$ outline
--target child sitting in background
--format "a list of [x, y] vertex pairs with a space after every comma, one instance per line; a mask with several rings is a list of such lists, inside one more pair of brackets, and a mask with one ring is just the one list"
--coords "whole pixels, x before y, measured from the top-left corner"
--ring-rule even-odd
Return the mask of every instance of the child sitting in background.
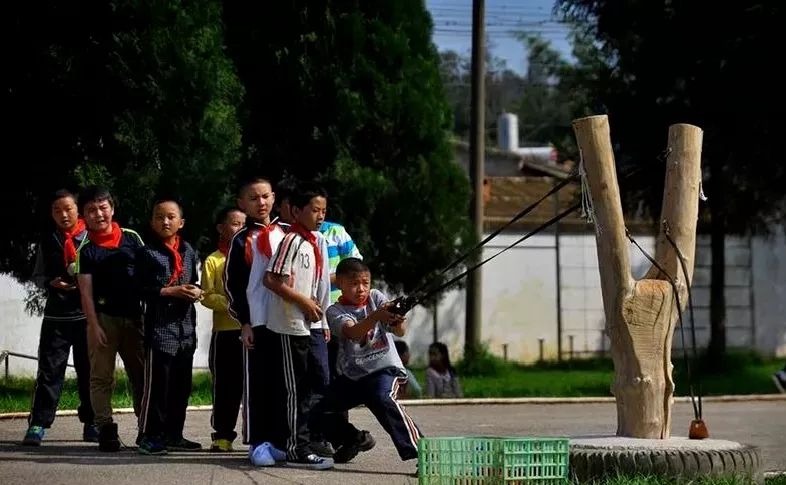
[[410, 358], [410, 351], [407, 343], [402, 340], [395, 341], [395, 346], [407, 374], [407, 382], [399, 387], [397, 399], [414, 398], [420, 398], [422, 395], [422, 389], [415, 376], [408, 366]]
[[426, 373], [427, 396], [430, 398], [459, 398], [463, 397], [462, 391], [458, 377], [450, 361], [449, 352], [447, 347], [444, 343], [438, 342], [433, 342], [429, 348], [429, 366]]

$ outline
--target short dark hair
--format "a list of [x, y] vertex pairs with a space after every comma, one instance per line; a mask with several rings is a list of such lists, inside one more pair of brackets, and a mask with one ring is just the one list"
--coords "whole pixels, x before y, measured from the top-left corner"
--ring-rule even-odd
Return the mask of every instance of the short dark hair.
[[86, 205], [91, 202], [100, 202], [107, 201], [113, 207], [115, 206], [115, 202], [113, 196], [107, 187], [100, 186], [91, 186], [82, 191], [79, 197], [79, 204], [80, 212], [83, 211]]
[[370, 273], [370, 269], [361, 259], [357, 258], [346, 258], [340, 262], [337, 266], [336, 271], [336, 276], [343, 276], [352, 275], [360, 273]]
[[239, 196], [243, 194], [244, 190], [248, 187], [255, 184], [262, 183], [266, 184], [272, 187], [272, 184], [269, 179], [263, 177], [257, 176], [251, 176], [241, 180], [240, 184], [238, 186], [237, 193]]
[[176, 198], [172, 197], [162, 197], [155, 200], [153, 204], [151, 212], [154, 212], [156, 207], [164, 203], [174, 203], [178, 208], [181, 218], [184, 217], [184, 211], [182, 206], [180, 202]]
[[300, 183], [293, 177], [289, 177], [282, 180], [276, 185], [275, 190], [276, 194], [276, 198], [279, 203], [291, 198], [296, 191]]
[[51, 206], [55, 202], [63, 198], [71, 198], [74, 202], [74, 203], [78, 204], [78, 198], [74, 192], [64, 188], [55, 191], [51, 194], [49, 200]]
[[234, 212], [238, 212], [242, 214], [245, 213], [241, 209], [235, 206], [226, 206], [221, 209], [216, 215], [215, 224], [217, 225], [225, 223], [230, 213]]
[[312, 182], [303, 182], [298, 184], [294, 191], [289, 195], [289, 201], [291, 206], [301, 209], [308, 205], [314, 197], [322, 197], [327, 199], [327, 192], [320, 186]]
[[404, 354], [409, 352], [409, 347], [407, 343], [405, 341], [401, 340], [396, 340], [394, 344], [399, 355], [400, 356]]

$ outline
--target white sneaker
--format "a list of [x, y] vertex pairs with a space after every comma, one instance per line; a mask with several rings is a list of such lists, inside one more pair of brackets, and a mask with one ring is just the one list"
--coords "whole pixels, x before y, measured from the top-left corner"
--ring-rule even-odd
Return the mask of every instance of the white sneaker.
[[269, 450], [271, 455], [276, 462], [281, 462], [286, 461], [286, 452], [283, 451], [275, 447], [272, 444], [268, 443], [264, 443], [269, 446]]
[[259, 467], [266, 467], [275, 466], [276, 462], [272, 455], [270, 450], [272, 446], [268, 443], [263, 443], [256, 447], [251, 454], [250, 459], [252, 465]]

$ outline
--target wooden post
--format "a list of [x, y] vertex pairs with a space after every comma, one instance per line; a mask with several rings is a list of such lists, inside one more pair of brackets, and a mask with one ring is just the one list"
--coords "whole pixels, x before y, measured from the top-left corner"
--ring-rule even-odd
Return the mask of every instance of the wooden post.
[[[616, 399], [618, 419], [617, 436], [638, 438], [663, 439], [670, 437], [674, 385], [672, 377], [672, 337], [678, 317], [675, 295], [667, 277], [653, 266], [642, 280], [635, 281], [632, 276], [622, 210], [607, 116], [590, 116], [573, 122], [594, 210], [597, 247], [607, 334], [610, 338], [615, 374], [612, 391]], [[675, 279], [683, 309], [687, 301], [687, 289], [679, 258], [664, 235], [667, 230], [685, 258], [690, 280], [693, 274], [699, 194], [702, 130], [695, 126], [680, 124], [669, 127], [667, 165], [660, 234], [657, 240], [655, 260]]]

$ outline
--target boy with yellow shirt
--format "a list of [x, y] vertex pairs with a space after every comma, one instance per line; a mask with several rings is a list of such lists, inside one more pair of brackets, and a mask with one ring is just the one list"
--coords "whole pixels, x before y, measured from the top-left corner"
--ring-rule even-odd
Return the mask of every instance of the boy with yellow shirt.
[[232, 443], [237, 436], [235, 428], [243, 394], [244, 370], [243, 360], [244, 356], [240, 325], [229, 316], [227, 308], [228, 304], [224, 290], [223, 277], [227, 251], [234, 234], [245, 225], [246, 216], [240, 209], [229, 207], [222, 210], [217, 217], [217, 230], [219, 234], [219, 249], [208, 256], [203, 264], [201, 280], [204, 298], [201, 303], [213, 311], [213, 328], [209, 352], [209, 365], [213, 384], [212, 389], [213, 409], [211, 417], [211, 425], [213, 429], [211, 451], [218, 452], [232, 452]]

